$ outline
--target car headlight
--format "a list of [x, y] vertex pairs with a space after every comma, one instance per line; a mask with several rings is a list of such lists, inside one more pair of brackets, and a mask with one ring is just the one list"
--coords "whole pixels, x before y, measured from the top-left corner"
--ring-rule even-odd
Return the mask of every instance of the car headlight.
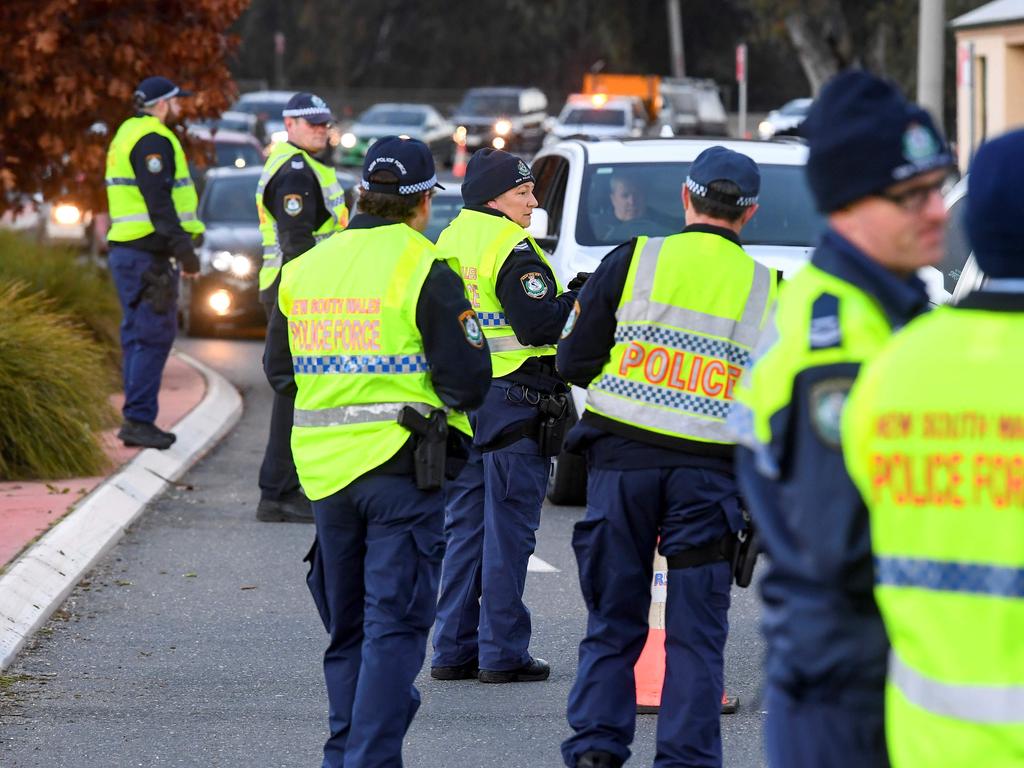
[[252, 262], [248, 256], [237, 254], [232, 257], [230, 267], [230, 272], [237, 277], [245, 277], [252, 273], [253, 266]]
[[64, 226], [73, 226], [81, 223], [83, 217], [81, 209], [76, 205], [67, 203], [54, 206], [51, 210], [51, 215], [55, 223]]
[[512, 126], [511, 121], [503, 119], [497, 121], [494, 127], [495, 133], [499, 136], [506, 136], [511, 132]]
[[506, 145], [506, 140], [499, 136], [492, 139], [492, 144], [493, 148], [500, 150], [504, 149]]
[[273, 144], [284, 142], [288, 140], [288, 135], [287, 130], [280, 130], [272, 132], [271, 137], [271, 143], [275, 143]]
[[357, 138], [352, 132], [347, 132], [341, 136], [340, 143], [343, 148], [347, 149], [351, 149], [355, 147], [357, 143]]
[[774, 135], [775, 131], [773, 124], [768, 121], [762, 121], [758, 127], [758, 134], [764, 139], [769, 139]]
[[210, 264], [214, 270], [225, 272], [230, 270], [233, 262], [234, 256], [231, 252], [224, 250], [212, 252], [210, 256]]
[[465, 144], [467, 136], [467, 127], [460, 125], [455, 130], [452, 137], [454, 141], [458, 144]]

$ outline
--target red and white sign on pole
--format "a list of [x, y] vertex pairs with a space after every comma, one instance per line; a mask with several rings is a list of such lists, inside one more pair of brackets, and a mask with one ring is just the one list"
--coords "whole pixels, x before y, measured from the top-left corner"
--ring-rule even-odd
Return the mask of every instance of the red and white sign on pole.
[[973, 44], [961, 42], [957, 47], [957, 82], [960, 87], [969, 87], [972, 85], [973, 63]]
[[739, 104], [738, 131], [740, 138], [749, 138], [746, 129], [747, 95], [747, 46], [744, 42], [736, 46], [735, 66], [736, 64], [736, 80], [739, 85]]

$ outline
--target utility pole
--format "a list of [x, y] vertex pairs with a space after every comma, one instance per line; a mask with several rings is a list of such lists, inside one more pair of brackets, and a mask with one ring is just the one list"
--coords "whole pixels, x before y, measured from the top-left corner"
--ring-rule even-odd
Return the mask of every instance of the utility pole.
[[668, 23], [670, 38], [671, 64], [672, 76], [678, 78], [686, 77], [680, 0], [667, 0]]
[[917, 88], [917, 102], [928, 111], [940, 126], [944, 123], [943, 92], [944, 53], [945, 31], [945, 15], [944, 0], [919, 0], [919, 22]]

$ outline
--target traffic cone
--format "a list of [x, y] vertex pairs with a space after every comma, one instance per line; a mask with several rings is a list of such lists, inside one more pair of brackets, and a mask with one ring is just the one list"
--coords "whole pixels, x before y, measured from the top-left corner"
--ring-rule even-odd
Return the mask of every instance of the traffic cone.
[[[654, 560], [654, 571], [651, 589], [652, 596], [649, 614], [649, 631], [647, 640], [634, 669], [636, 690], [637, 712], [641, 714], [655, 714], [659, 711], [665, 675], [666, 663], [665, 642], [666, 638], [665, 625], [665, 607], [667, 595], [667, 560], [656, 552]], [[738, 697], [730, 696], [723, 690], [721, 704], [721, 714], [731, 714], [737, 711], [739, 704]]]
[[465, 142], [458, 142], [456, 145], [456, 151], [452, 167], [452, 173], [454, 177], [460, 179], [465, 176], [468, 158]]

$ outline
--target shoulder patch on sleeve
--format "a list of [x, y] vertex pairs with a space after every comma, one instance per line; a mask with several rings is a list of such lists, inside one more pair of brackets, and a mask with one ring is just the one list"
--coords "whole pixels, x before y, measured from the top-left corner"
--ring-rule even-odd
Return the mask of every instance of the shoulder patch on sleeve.
[[293, 193], [295, 194], [286, 194], [283, 198], [283, 207], [286, 214], [293, 217], [298, 215], [303, 210], [303, 202], [301, 194]]
[[842, 336], [839, 319], [839, 298], [833, 294], [823, 293], [813, 303], [812, 308], [809, 339], [810, 349], [822, 349], [842, 346]]
[[291, 168], [298, 170], [305, 168], [305, 161], [301, 158], [291, 159]]
[[809, 398], [810, 420], [815, 432], [825, 445], [836, 450], [841, 450], [841, 437], [840, 428], [843, 410], [855, 379], [848, 377], [825, 379], [810, 388]]
[[484, 342], [484, 336], [475, 312], [471, 309], [463, 312], [459, 315], [459, 321], [467, 342], [473, 347], [477, 349], [483, 348]]
[[520, 281], [526, 295], [531, 298], [539, 300], [544, 298], [550, 289], [542, 273], [536, 272], [530, 272], [520, 276]]
[[574, 328], [581, 311], [579, 300], [575, 301], [572, 309], [567, 317], [566, 321], [561, 334], [560, 338], [564, 339], [570, 335]]
[[513, 251], [533, 251], [528, 241], [524, 239], [514, 246]]
[[153, 174], [160, 173], [163, 169], [163, 159], [159, 153], [152, 154], [148, 154], [145, 159], [146, 170]]

